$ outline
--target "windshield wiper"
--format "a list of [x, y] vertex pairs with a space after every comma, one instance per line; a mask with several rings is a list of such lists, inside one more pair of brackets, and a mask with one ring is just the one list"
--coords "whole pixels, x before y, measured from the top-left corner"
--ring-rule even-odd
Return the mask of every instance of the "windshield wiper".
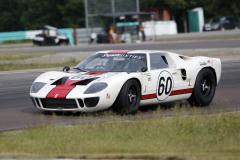
[[72, 68], [83, 72], [88, 72], [84, 70], [76, 67], [77, 68]]

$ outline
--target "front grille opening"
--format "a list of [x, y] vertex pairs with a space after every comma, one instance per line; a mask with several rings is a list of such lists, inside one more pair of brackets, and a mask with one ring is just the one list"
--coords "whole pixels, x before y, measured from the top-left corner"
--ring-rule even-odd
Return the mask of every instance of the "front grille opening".
[[97, 105], [99, 101], [99, 97], [93, 97], [89, 98], [85, 98], [84, 100], [86, 107], [95, 107]]
[[37, 104], [38, 107], [42, 107], [41, 106], [39, 102], [39, 99], [36, 98], [35, 100]]
[[35, 101], [35, 100], [36, 99], [31, 97], [32, 102], [36, 108], [37, 107], [38, 107]]
[[54, 109], [77, 109], [78, 107], [76, 102], [75, 99], [41, 99], [41, 100], [43, 107], [43, 108]]
[[83, 100], [82, 99], [78, 99], [78, 102], [81, 108], [85, 107], [84, 106]]

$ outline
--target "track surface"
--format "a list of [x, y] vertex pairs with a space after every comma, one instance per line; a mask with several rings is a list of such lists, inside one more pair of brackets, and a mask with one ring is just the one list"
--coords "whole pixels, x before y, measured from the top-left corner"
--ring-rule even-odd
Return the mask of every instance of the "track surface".
[[233, 48], [240, 47], [240, 41], [239, 39], [237, 40], [226, 40], [206, 41], [178, 42], [158, 42], [131, 44], [114, 44], [110, 45], [108, 44], [96, 45], [76, 46], [72, 47], [68, 46], [64, 47], [42, 47], [34, 48], [30, 47], [22, 48], [0, 48], [0, 54], [7, 53], [26, 53], [47, 52], [65, 52], [63, 53], [72, 52], [88, 52], [88, 51], [92, 52], [102, 50], [170, 50], [187, 49], [191, 49], [202, 48], [206, 49], [217, 48]]
[[[19, 129], [44, 123], [62, 123], [66, 124], [71, 123], [78, 123], [84, 120], [83, 116], [67, 115], [69, 116], [56, 116], [44, 114], [38, 110], [34, 108], [29, 96], [29, 90], [32, 83], [36, 77], [43, 72], [24, 72], [22, 73], [10, 73], [0, 74], [0, 126], [0, 131], [10, 130], [15, 129]], [[225, 112], [231, 112], [240, 111], [240, 98], [239, 100], [240, 94], [240, 60], [226, 60], [222, 62], [222, 74], [220, 82], [217, 88], [215, 96], [210, 106], [202, 108], [198, 108], [202, 113]], [[143, 114], [138, 114], [137, 116], [151, 117], [153, 112], [147, 112]], [[92, 115], [88, 117], [93, 121], [97, 118]], [[162, 108], [162, 112], [165, 112], [166, 110]], [[185, 101], [180, 103], [186, 103]]]

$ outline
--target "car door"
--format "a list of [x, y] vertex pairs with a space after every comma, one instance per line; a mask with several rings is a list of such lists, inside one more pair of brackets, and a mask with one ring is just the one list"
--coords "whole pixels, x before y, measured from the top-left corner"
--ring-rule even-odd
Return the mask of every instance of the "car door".
[[164, 101], [170, 94], [173, 88], [174, 84], [174, 82], [172, 72], [173, 69], [170, 69], [166, 57], [161, 53], [156, 53], [152, 54], [149, 54], [150, 62], [150, 70], [149, 72], [150, 76], [150, 80], [148, 81], [147, 92], [150, 95], [154, 95], [154, 97], [156, 93], [156, 97], [158, 101]]

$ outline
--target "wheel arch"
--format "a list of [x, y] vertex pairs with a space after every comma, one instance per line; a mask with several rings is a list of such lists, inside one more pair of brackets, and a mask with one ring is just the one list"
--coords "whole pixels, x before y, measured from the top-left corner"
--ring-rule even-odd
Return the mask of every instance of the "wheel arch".
[[[117, 98], [119, 95], [125, 83], [130, 80], [135, 80], [138, 84], [140, 88], [140, 94], [142, 90], [142, 86], [141, 83], [139, 79], [135, 77], [132, 78], [130, 78], [126, 80], [120, 88], [119, 93], [118, 91], [117, 95], [116, 99], [117, 99]], [[116, 101], [116, 100], [115, 100], [115, 101]]]
[[140, 80], [137, 78], [131, 78], [126, 81], [131, 80], [135, 80], [138, 84], [140, 88], [140, 94], [142, 90], [142, 86]]
[[213, 67], [207, 66], [209, 67], [205, 67], [201, 69], [198, 73], [197, 76], [200, 72], [201, 71], [204, 69], [209, 69], [213, 72], [216, 83], [217, 85], [217, 77], [215, 69]]

